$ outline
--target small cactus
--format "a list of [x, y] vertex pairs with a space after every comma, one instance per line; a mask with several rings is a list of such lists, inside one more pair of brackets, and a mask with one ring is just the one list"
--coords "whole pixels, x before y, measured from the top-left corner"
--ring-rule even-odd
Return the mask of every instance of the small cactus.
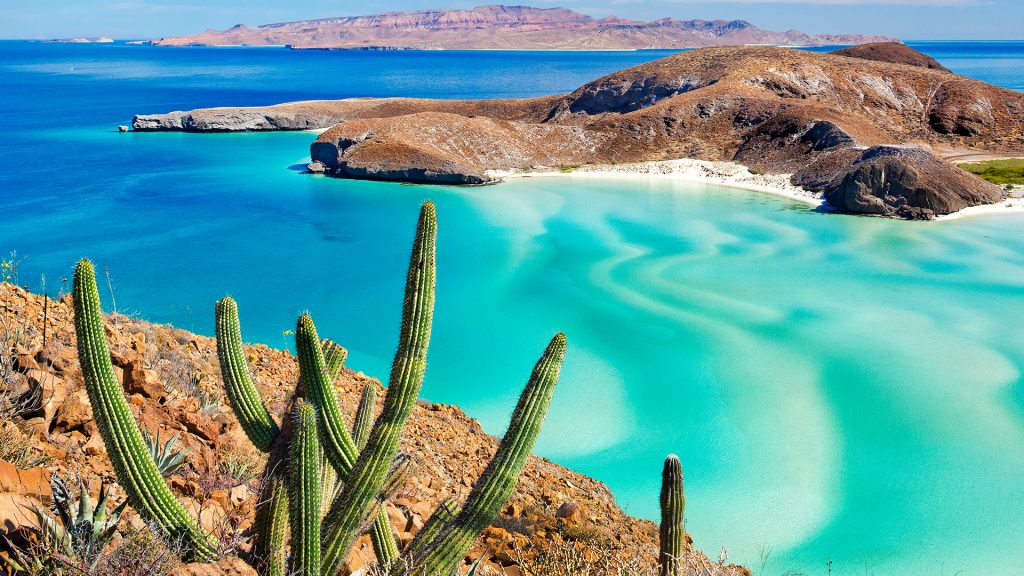
[[659, 568], [659, 576], [682, 576], [680, 565], [684, 553], [685, 539], [684, 517], [685, 501], [683, 486], [683, 477], [680, 461], [676, 455], [672, 454], [666, 458], [663, 469], [660, 502], [661, 510]]

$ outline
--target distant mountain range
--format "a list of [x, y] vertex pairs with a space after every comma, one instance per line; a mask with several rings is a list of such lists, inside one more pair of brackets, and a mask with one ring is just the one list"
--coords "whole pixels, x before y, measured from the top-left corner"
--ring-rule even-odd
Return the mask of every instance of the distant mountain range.
[[467, 9], [392, 12], [363, 16], [342, 17], [264, 25], [253, 28], [240, 24], [223, 31], [210, 30], [198, 34], [154, 40], [151, 44], [167, 46], [220, 45], [242, 45], [261, 46], [284, 45], [297, 49], [593, 49], [693, 48], [725, 45], [760, 44], [806, 46], [848, 44], [893, 40], [882, 36], [855, 34], [812, 35], [794, 30], [779, 32], [761, 29], [744, 20], [680, 20], [669, 18], [651, 21], [635, 21], [611, 16], [599, 19], [564, 8], [538, 8], [523, 6], [490, 5]]

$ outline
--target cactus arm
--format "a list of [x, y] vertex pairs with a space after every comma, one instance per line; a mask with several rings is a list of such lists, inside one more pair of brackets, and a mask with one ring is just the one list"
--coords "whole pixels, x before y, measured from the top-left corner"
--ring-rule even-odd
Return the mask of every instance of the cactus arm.
[[225, 388], [233, 410], [243, 429], [254, 445], [261, 451], [268, 452], [274, 440], [279, 434], [278, 426], [271, 417], [250, 376], [245, 355], [243, 350], [237, 304], [231, 297], [226, 297], [215, 304], [217, 353]]
[[165, 534], [182, 540], [187, 551], [186, 556], [199, 561], [211, 561], [216, 558], [219, 542], [200, 527], [171, 492], [152, 459], [114, 373], [104, 330], [101, 307], [92, 263], [84, 259], [76, 265], [73, 294], [74, 314], [78, 353], [87, 391], [97, 424], [120, 483], [124, 488], [133, 507], [146, 519], [156, 524]]
[[369, 437], [370, 430], [373, 424], [374, 415], [376, 407], [376, 387], [373, 383], [367, 382], [363, 389], [353, 424], [353, 430], [352, 435], [358, 449], [363, 450]]
[[374, 505], [398, 450], [401, 431], [414, 407], [422, 384], [430, 335], [434, 301], [436, 265], [435, 260], [436, 216], [433, 204], [428, 202], [422, 206], [408, 269], [398, 349], [394, 359], [382, 414], [375, 422], [365, 449], [361, 453], [340, 494], [335, 500], [325, 521], [322, 576], [336, 576], [356, 536], [356, 531], [367, 510]]
[[311, 403], [299, 400], [293, 411], [294, 434], [292, 438], [289, 454], [289, 516], [291, 524], [291, 574], [298, 576], [318, 576], [320, 567], [321, 480], [320, 467], [323, 460], [317, 427], [317, 411]]
[[389, 567], [398, 557], [399, 553], [398, 545], [390, 523], [386, 508], [382, 503], [377, 510], [377, 515], [370, 532], [371, 542], [379, 565], [385, 568]]
[[348, 354], [345, 349], [333, 341], [325, 338], [321, 343], [326, 365], [326, 369], [329, 379], [333, 382], [337, 379], [341, 372]]
[[441, 502], [441, 503], [430, 516], [416, 535], [410, 544], [406, 553], [411, 557], [417, 556], [425, 551], [425, 546], [431, 543], [445, 527], [449, 525], [459, 513], [459, 509], [451, 498]]
[[358, 451], [346, 427], [342, 413], [339, 407], [333, 380], [329, 374], [322, 346], [312, 319], [308, 314], [303, 314], [297, 322], [296, 335], [296, 346], [300, 369], [300, 379], [304, 392], [320, 413], [319, 424], [325, 455], [341, 476], [345, 477], [357, 459]]
[[684, 553], [685, 537], [684, 512], [685, 508], [685, 499], [683, 487], [683, 477], [680, 461], [676, 455], [672, 454], [667, 457], [665, 461], [662, 476], [662, 485], [660, 498], [661, 514], [661, 520], [659, 532], [660, 547], [659, 558], [659, 576], [674, 576], [681, 575], [683, 571], [680, 566], [680, 561]]
[[553, 338], [536, 365], [515, 409], [507, 431], [500, 444], [497, 452], [471, 491], [458, 516], [439, 532], [432, 542], [420, 544], [420, 553], [406, 562], [413, 574], [427, 576], [449, 573], [466, 554], [481, 531], [491, 523], [512, 494], [540, 431], [555, 388], [566, 349], [566, 338], [560, 333]]
[[287, 561], [287, 545], [289, 534], [289, 500], [286, 474], [270, 474], [267, 478], [257, 506], [257, 515], [255, 523], [257, 549], [255, 554], [261, 574], [265, 576], [288, 576]]

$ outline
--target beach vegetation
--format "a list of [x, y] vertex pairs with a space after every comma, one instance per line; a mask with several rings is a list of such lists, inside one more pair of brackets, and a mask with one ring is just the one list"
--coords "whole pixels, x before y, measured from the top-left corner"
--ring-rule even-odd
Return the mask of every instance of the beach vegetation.
[[1009, 159], [993, 160], [960, 164], [961, 168], [990, 182], [1002, 185], [1024, 185], [1024, 158], [1020, 159]]

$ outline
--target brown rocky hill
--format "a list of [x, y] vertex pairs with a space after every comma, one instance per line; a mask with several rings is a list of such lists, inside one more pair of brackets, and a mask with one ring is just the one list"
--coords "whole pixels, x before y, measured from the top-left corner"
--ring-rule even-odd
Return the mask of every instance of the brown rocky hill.
[[[906, 63], [909, 49], [877, 53], [870, 59], [773, 47], [732, 46], [688, 51], [608, 75], [565, 95], [518, 100], [445, 101], [409, 99], [317, 101], [256, 108], [224, 108], [135, 117], [135, 130], [183, 130], [200, 131], [331, 127], [310, 146], [314, 169], [341, 176], [472, 184], [495, 180], [490, 170], [529, 170], [536, 166], [591, 163], [617, 163], [685, 158], [739, 162], [765, 173], [794, 174], [793, 182], [821, 192], [841, 211], [921, 218], [1002, 200], [1001, 190], [942, 161], [931, 162], [931, 147], [1020, 155], [1024, 149], [1024, 94], [947, 72]], [[907, 169], [882, 173], [896, 178], [860, 178], [854, 192], [836, 193], [857, 157], [878, 155], [876, 148], [920, 147], [914, 154], [882, 153], [889, 165], [906, 165]]]
[[[214, 339], [116, 314], [105, 318], [112, 359], [140, 428], [165, 438], [179, 434], [179, 447], [188, 448], [186, 466], [168, 479], [173, 491], [200, 519], [202, 524], [236, 547], [219, 566], [179, 566], [174, 576], [254, 575], [247, 565], [231, 555], [243, 556], [251, 549], [250, 533], [263, 456], [249, 444], [224, 396]], [[95, 499], [102, 481], [111, 485], [115, 502], [124, 500], [94, 421], [77, 359], [70, 296], [44, 304], [43, 298], [5, 282], [0, 287], [0, 535], [18, 543], [33, 522], [27, 506], [50, 504], [49, 475], [82, 479]], [[503, 515], [480, 537], [467, 562], [483, 554], [488, 574], [519, 574], [542, 554], [573, 552], [588, 558], [650, 572], [657, 558], [657, 526], [625, 515], [604, 484], [547, 461], [532, 456]], [[442, 499], [464, 497], [497, 447], [497, 441], [457, 407], [421, 402], [413, 413], [403, 437], [402, 451], [412, 457], [417, 467], [413, 477], [386, 506], [403, 543], [407, 543]], [[299, 374], [292, 354], [258, 345], [246, 348], [254, 380], [273, 413], [280, 418]], [[378, 380], [346, 368], [337, 385], [340, 402], [350, 423], [363, 386], [381, 386]], [[736, 566], [714, 564], [690, 547], [686, 562], [708, 574], [738, 576], [748, 572]], [[147, 529], [138, 516], [129, 510], [112, 547], [129, 544], [134, 532]], [[373, 563], [372, 547], [365, 535], [347, 562], [347, 571]]]
[[849, 47], [833, 51], [832, 54], [862, 59], [904, 64], [947, 72], [951, 72], [933, 58], [898, 42], [874, 42]]
[[653, 21], [634, 21], [611, 16], [599, 19], [564, 8], [538, 8], [523, 6], [488, 5], [467, 9], [431, 10], [386, 13], [262, 25], [254, 28], [239, 24], [225, 31], [209, 30], [199, 34], [155, 40], [152, 44], [164, 46], [214, 45], [285, 45], [296, 48], [523, 49], [614, 49], [687, 48], [736, 44], [819, 45], [852, 44], [887, 39], [869, 35], [811, 35], [796, 31], [778, 32], [764, 30], [742, 20], [681, 20], [666, 18]]

